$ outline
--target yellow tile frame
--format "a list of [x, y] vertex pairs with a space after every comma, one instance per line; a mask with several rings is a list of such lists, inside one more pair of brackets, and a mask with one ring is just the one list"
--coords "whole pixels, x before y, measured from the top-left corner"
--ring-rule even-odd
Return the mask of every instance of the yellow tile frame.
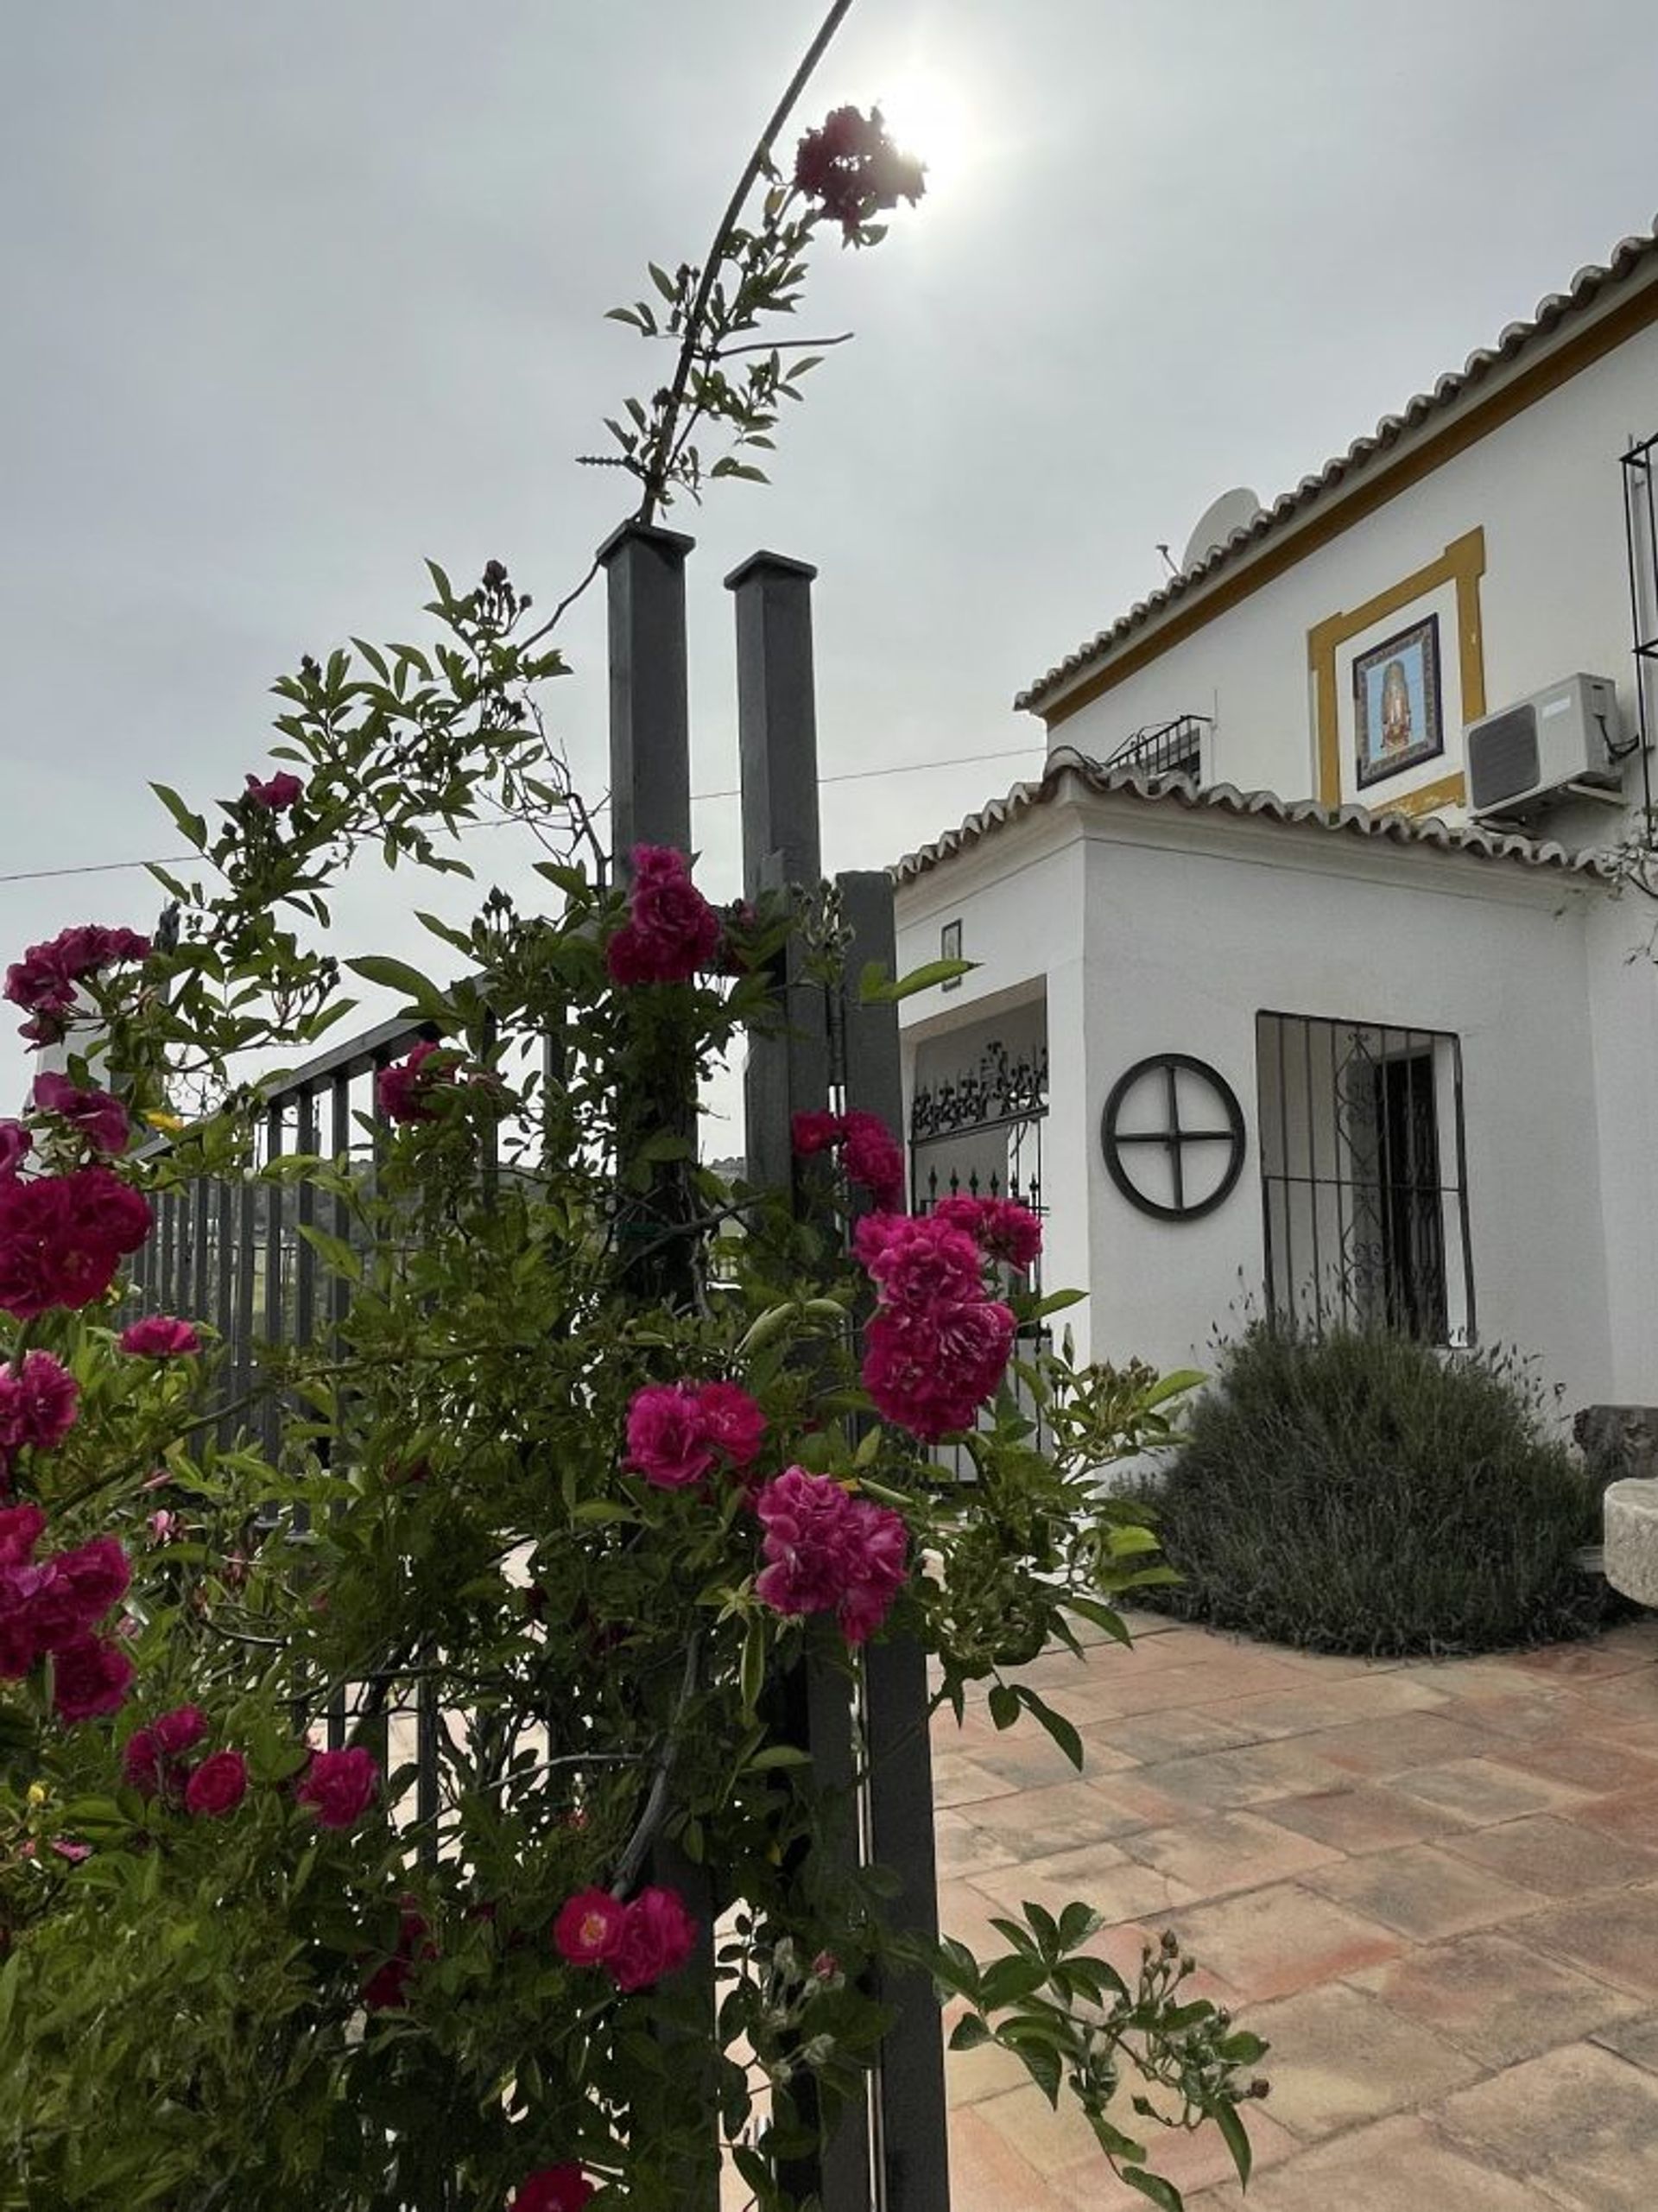
[[[1484, 529], [1478, 526], [1446, 546], [1440, 556], [1351, 612], [1338, 612], [1308, 631], [1309, 667], [1313, 679], [1319, 791], [1321, 802], [1332, 808], [1344, 803], [1336, 653], [1342, 644], [1446, 584], [1454, 585], [1462, 720], [1466, 724], [1486, 712], [1479, 584], [1486, 566]], [[1420, 816], [1465, 801], [1465, 779], [1460, 771], [1389, 801], [1378, 798], [1371, 810]]]

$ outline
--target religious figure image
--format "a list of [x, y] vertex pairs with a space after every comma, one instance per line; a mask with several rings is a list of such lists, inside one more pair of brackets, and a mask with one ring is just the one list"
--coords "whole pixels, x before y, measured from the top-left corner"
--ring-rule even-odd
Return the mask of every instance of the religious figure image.
[[1439, 618], [1434, 613], [1356, 656], [1353, 664], [1357, 780], [1362, 789], [1444, 752], [1440, 675]]

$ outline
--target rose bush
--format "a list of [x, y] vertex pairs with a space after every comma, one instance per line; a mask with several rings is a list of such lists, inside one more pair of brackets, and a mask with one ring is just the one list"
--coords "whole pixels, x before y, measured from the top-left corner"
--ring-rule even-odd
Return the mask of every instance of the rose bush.
[[[842, 990], [838, 954], [813, 887], [719, 912], [681, 852], [642, 846], [616, 882], [543, 723], [543, 688], [563, 668], [499, 562], [465, 594], [433, 567], [435, 645], [356, 643], [281, 680], [276, 753], [208, 819], [157, 786], [200, 871], [163, 878], [179, 910], [170, 942], [93, 924], [27, 949], [5, 981], [30, 1039], [67, 1045], [69, 1074], [0, 1137], [0, 2196], [6, 2204], [244, 2212], [570, 2212], [590, 2202], [670, 2212], [704, 2197], [722, 2141], [767, 2212], [797, 2202], [775, 2178], [857, 2095], [889, 2016], [882, 1991], [921, 1966], [966, 2006], [959, 2038], [1000, 2038], [1051, 2095], [1068, 2086], [1113, 2164], [1164, 2205], [1111, 2100], [1127, 2067], [1244, 2145], [1237, 2110], [1259, 2044], [1180, 1989], [1185, 1967], [1166, 1949], [1127, 1983], [1086, 1948], [1099, 1923], [1085, 1905], [1005, 1924], [1012, 1952], [990, 1965], [895, 1923], [887, 1881], [843, 1848], [857, 1805], [816, 1772], [782, 1721], [805, 1668], [849, 1701], [872, 1638], [913, 1638], [933, 1657], [941, 1704], [1036, 1721], [1080, 1765], [1078, 1734], [1015, 1670], [1046, 1641], [1122, 1629], [1112, 1600], [1155, 1575], [1148, 1535], [1098, 1495], [1101, 1462], [1164, 1436], [1166, 1389], [1042, 1350], [1017, 1368], [1054, 1442], [1045, 1452], [1010, 1389], [1016, 1330], [1059, 1306], [1008, 1278], [1034, 1259], [1040, 1225], [1016, 1207], [907, 1220], [898, 1138], [845, 1100], [802, 1122], [810, 1200], [726, 1185], [699, 1166], [673, 1089], [782, 1021], [771, 979], [794, 932], [810, 988]], [[789, 377], [744, 335], [792, 301], [817, 226], [872, 243], [874, 215], [922, 187], [873, 117], [841, 110], [801, 143], [792, 187], [760, 156], [761, 213], [657, 288], [678, 304], [623, 314], [680, 352], [674, 377], [617, 432], [644, 516], [705, 480], [694, 430], [763, 440]], [[378, 1079], [377, 1114], [338, 1156], [260, 1152], [264, 1106], [231, 1072], [252, 1047], [307, 1048], [351, 1011], [326, 941], [332, 887], [357, 852], [452, 871], [445, 829], [507, 815], [552, 843], [542, 913], [492, 892], [468, 928], [421, 916], [463, 976], [446, 986], [402, 960], [351, 963], [398, 995], [421, 1040]], [[235, 1358], [194, 1315], [132, 1315], [116, 1278], [152, 1230], [152, 1199], [206, 1175], [290, 1206], [339, 1295], [326, 1337], [264, 1347], [239, 1400]], [[929, 1446], [959, 1435], [978, 1480], [942, 1486]], [[186, 1079], [209, 1094], [186, 1126], [171, 1104]]]

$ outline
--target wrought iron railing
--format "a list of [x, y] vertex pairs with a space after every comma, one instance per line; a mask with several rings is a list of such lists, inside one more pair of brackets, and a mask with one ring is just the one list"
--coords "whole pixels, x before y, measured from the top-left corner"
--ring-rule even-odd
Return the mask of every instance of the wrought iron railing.
[[1212, 725], [1210, 717], [1187, 713], [1160, 725], [1146, 726], [1134, 732], [1102, 764], [1109, 770], [1131, 770], [1155, 777], [1178, 776], [1200, 782], [1203, 771], [1202, 756], [1204, 732]]

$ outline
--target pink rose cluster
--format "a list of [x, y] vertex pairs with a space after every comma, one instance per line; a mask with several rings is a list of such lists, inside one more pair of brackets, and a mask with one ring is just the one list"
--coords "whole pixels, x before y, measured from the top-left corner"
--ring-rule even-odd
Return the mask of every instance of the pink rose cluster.
[[983, 1282], [981, 1246], [965, 1229], [936, 1214], [918, 1217], [876, 1214], [857, 1224], [853, 1249], [875, 1281], [881, 1301], [866, 1329], [863, 1379], [883, 1418], [894, 1421], [927, 1442], [972, 1425], [978, 1408], [996, 1393], [1006, 1368], [1016, 1325], [1010, 1308], [988, 1296]]
[[35, 1045], [54, 1043], [64, 1036], [76, 1005], [78, 984], [107, 967], [123, 962], [145, 960], [151, 953], [150, 941], [126, 929], [80, 924], [47, 941], [27, 948], [22, 960], [8, 967], [3, 996], [30, 1016], [19, 1032]]
[[687, 982], [712, 963], [722, 934], [719, 915], [692, 883], [690, 861], [674, 847], [639, 846], [633, 849], [629, 920], [612, 934], [605, 948], [607, 969], [612, 981], [623, 986]]
[[0, 1366], [0, 1492], [8, 1487], [17, 1455], [24, 1449], [49, 1450], [62, 1442], [77, 1419], [79, 1391], [74, 1379], [54, 1355], [43, 1350], [27, 1352], [20, 1364]]
[[867, 1190], [878, 1208], [892, 1208], [902, 1204], [906, 1177], [903, 1148], [879, 1117], [857, 1108], [841, 1114], [822, 1112], [796, 1113], [792, 1123], [793, 1148], [804, 1157], [828, 1151], [838, 1152], [848, 1180]]
[[15, 1176], [0, 1179], [0, 1309], [23, 1321], [54, 1308], [82, 1309], [109, 1290], [123, 1256], [136, 1251], [149, 1235], [152, 1216], [146, 1199], [102, 1163], [81, 1167], [60, 1176], [28, 1179]]
[[69, 1725], [117, 1710], [124, 1701], [135, 1671], [132, 1660], [113, 1643], [92, 1632], [130, 1588], [130, 1570], [125, 1553], [115, 1537], [101, 1537], [39, 1561], [35, 1557], [47, 1520], [37, 1505], [28, 1504], [0, 1509], [0, 1678], [22, 1679], [42, 1657], [52, 1657], [55, 1711]]
[[313, 1753], [296, 1789], [296, 1800], [312, 1809], [319, 1826], [333, 1830], [353, 1828], [377, 1796], [381, 1780], [380, 1768], [370, 1753], [358, 1746]]
[[258, 811], [272, 814], [290, 810], [303, 795], [304, 786], [300, 777], [288, 771], [279, 771], [264, 782], [250, 772], [245, 776], [244, 801]]
[[199, 1707], [188, 1705], [172, 1710], [136, 1730], [127, 1741], [123, 1752], [123, 1779], [144, 1797], [182, 1808], [194, 1817], [216, 1818], [230, 1815], [242, 1803], [248, 1786], [247, 1765], [242, 1752], [228, 1749], [212, 1752], [193, 1765], [186, 1757], [207, 1734], [208, 1721]]
[[433, 1067], [427, 1064], [444, 1049], [437, 1042], [426, 1041], [417, 1044], [405, 1058], [377, 1072], [375, 1081], [376, 1097], [382, 1114], [389, 1121], [404, 1123], [436, 1119], [430, 1093], [450, 1062]]
[[645, 1386], [634, 1395], [627, 1416], [627, 1465], [654, 1486], [667, 1489], [684, 1488], [702, 1480], [722, 1457], [738, 1471], [750, 1466], [761, 1448], [767, 1426], [764, 1411], [747, 1392], [731, 1382], [717, 1381], [698, 1385], [681, 1380], [670, 1385]]
[[756, 1581], [756, 1593], [765, 1603], [784, 1616], [835, 1612], [849, 1645], [861, 1645], [881, 1626], [905, 1578], [908, 1530], [899, 1513], [854, 1495], [833, 1478], [791, 1467], [763, 1486], [756, 1494], [753, 1508], [765, 1530], [762, 1554], [767, 1562]]
[[684, 1966], [696, 1946], [697, 1924], [676, 1891], [651, 1886], [624, 1904], [607, 1891], [594, 1887], [568, 1899], [554, 1924], [553, 1941], [560, 1955], [570, 1963], [581, 1966], [603, 1964], [619, 1990], [628, 1993], [648, 1987]]
[[32, 1149], [33, 1140], [28, 1130], [21, 1123], [14, 1119], [0, 1120], [0, 1180], [15, 1178], [22, 1162]]
[[914, 206], [925, 191], [923, 163], [897, 150], [887, 135], [878, 107], [867, 117], [851, 105], [831, 111], [821, 127], [807, 132], [798, 144], [794, 180], [796, 188], [819, 203], [825, 216], [839, 222], [846, 237], [851, 238], [878, 212], [895, 207], [901, 197]]
[[81, 1090], [60, 1074], [42, 1073], [35, 1079], [34, 1099], [36, 1108], [64, 1123], [89, 1150], [104, 1155], [119, 1154], [126, 1149], [131, 1134], [126, 1109], [114, 1095], [100, 1090]]

